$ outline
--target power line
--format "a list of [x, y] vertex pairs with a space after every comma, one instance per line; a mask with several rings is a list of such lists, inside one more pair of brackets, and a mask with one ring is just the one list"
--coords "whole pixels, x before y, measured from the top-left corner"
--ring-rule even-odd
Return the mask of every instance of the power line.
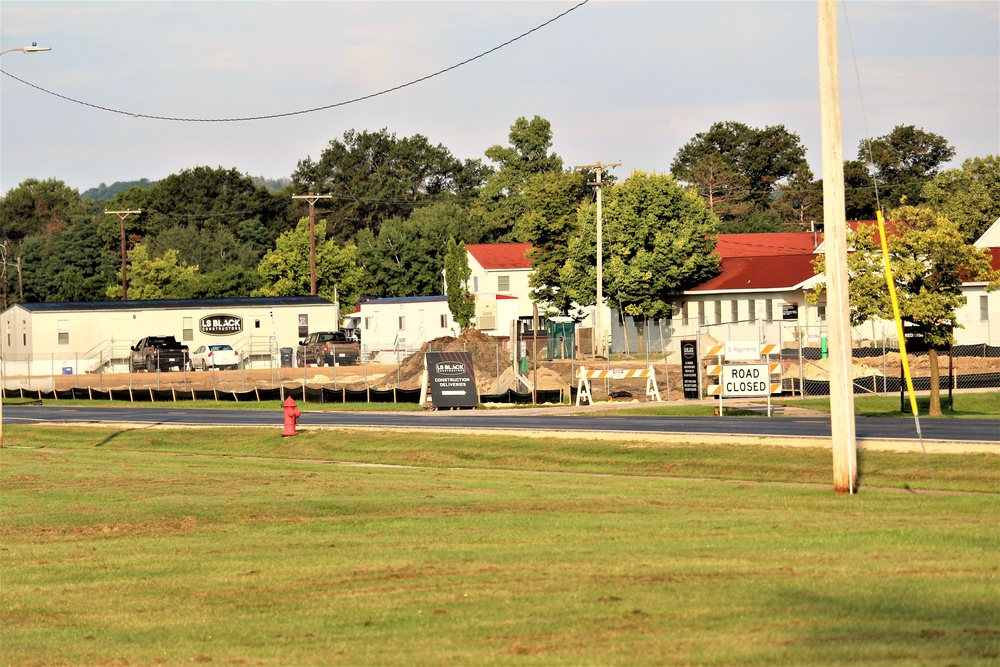
[[273, 119], [307, 114], [331, 109], [371, 99], [415, 85], [459, 68], [493, 53], [551, 24], [591, 1], [583, 0], [577, 4], [539, 25], [484, 52], [438, 71], [396, 86], [373, 93], [348, 100], [308, 109], [267, 115], [231, 118], [197, 118], [160, 116], [126, 111], [82, 101], [47, 89], [27, 81], [2, 70], [1, 73], [23, 84], [47, 94], [73, 103], [103, 111], [145, 119], [181, 122], [241, 122]]

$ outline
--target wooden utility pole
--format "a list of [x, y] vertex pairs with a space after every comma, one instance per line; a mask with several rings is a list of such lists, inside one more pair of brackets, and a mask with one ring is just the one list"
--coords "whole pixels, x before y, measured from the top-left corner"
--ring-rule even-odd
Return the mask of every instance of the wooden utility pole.
[[120, 220], [121, 248], [122, 261], [121, 272], [122, 289], [123, 293], [122, 300], [127, 302], [127, 252], [126, 248], [125, 219], [131, 214], [141, 214], [141, 209], [135, 210], [127, 210], [113, 211], [105, 210], [105, 214], [114, 214], [119, 216]]
[[594, 169], [596, 173], [596, 181], [587, 183], [596, 187], [596, 268], [597, 272], [596, 287], [595, 336], [596, 347], [595, 352], [598, 357], [607, 357], [604, 317], [603, 280], [603, 249], [602, 226], [602, 174], [603, 168], [620, 166], [621, 162], [606, 164], [598, 162], [590, 165], [578, 165], [576, 169]]
[[315, 202], [320, 199], [332, 199], [332, 194], [319, 195], [311, 193], [307, 195], [293, 195], [292, 199], [304, 199], [308, 201], [309, 205], [309, 222], [310, 244], [310, 294], [314, 297], [317, 293], [316, 262], [315, 239]]
[[854, 493], [857, 489], [856, 425], [854, 411], [849, 298], [843, 158], [839, 90], [839, 74], [836, 0], [819, 0], [819, 67], [822, 143], [823, 193], [826, 253], [827, 313], [829, 348], [829, 368], [834, 487], [836, 493]]

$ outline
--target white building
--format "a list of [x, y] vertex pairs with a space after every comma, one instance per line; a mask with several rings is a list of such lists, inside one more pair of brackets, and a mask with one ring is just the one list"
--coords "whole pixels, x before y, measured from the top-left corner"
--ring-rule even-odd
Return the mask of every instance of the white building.
[[319, 297], [245, 298], [63, 303], [30, 303], [16, 304], [0, 314], [0, 354], [3, 375], [127, 371], [130, 347], [144, 336], [172, 335], [193, 350], [202, 344], [227, 343], [237, 350], [248, 365], [279, 365], [281, 348], [295, 348], [299, 340], [315, 331], [338, 329], [337, 305]]
[[[445, 296], [374, 299], [360, 303], [358, 312], [351, 315], [358, 319], [360, 325], [362, 350], [367, 359], [375, 363], [394, 363], [418, 350], [426, 343], [445, 336], [456, 337], [460, 334], [459, 326], [454, 321]], [[474, 325], [476, 329], [494, 337], [505, 338], [511, 334], [511, 321], [517, 319], [518, 298], [510, 296], [493, 294], [485, 307], [477, 301], [480, 312]]]
[[[471, 274], [468, 289], [477, 299], [477, 329], [486, 330], [481, 324], [488, 324], [490, 319], [494, 314], [493, 305], [504, 298], [516, 298], [518, 302], [517, 317], [531, 318], [533, 311], [533, 304], [530, 298], [529, 278], [532, 272], [530, 260], [525, 256], [532, 246], [527, 243], [510, 243], [506, 244], [468, 244], [466, 247]], [[501, 325], [501, 330], [509, 333], [509, 324]]]

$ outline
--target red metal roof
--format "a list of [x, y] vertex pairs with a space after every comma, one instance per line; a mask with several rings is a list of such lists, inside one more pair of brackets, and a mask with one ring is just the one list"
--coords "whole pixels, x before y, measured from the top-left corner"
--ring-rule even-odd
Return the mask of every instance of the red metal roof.
[[765, 256], [723, 258], [720, 274], [690, 289], [691, 292], [784, 289], [791, 288], [816, 275], [812, 262], [818, 257], [810, 252], [803, 254], [792, 254]]
[[506, 244], [467, 244], [466, 249], [479, 263], [486, 270], [518, 269], [531, 269], [531, 261], [525, 256], [532, 246], [530, 243], [508, 243]]
[[822, 240], [822, 233], [802, 232], [793, 233], [761, 233], [739, 234], [719, 234], [717, 240], [716, 251], [722, 258], [765, 256], [792, 255], [813, 252]]

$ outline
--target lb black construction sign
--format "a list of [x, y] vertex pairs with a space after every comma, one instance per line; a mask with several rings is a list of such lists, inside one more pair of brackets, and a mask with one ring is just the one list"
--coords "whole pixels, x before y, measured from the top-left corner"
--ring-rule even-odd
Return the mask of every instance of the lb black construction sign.
[[479, 402], [471, 354], [467, 352], [428, 352], [425, 357], [431, 393], [432, 404], [436, 408], [477, 407]]
[[204, 334], [213, 335], [229, 335], [241, 333], [243, 329], [243, 322], [242, 318], [234, 315], [224, 314], [216, 314], [203, 317], [199, 320], [199, 331]]

